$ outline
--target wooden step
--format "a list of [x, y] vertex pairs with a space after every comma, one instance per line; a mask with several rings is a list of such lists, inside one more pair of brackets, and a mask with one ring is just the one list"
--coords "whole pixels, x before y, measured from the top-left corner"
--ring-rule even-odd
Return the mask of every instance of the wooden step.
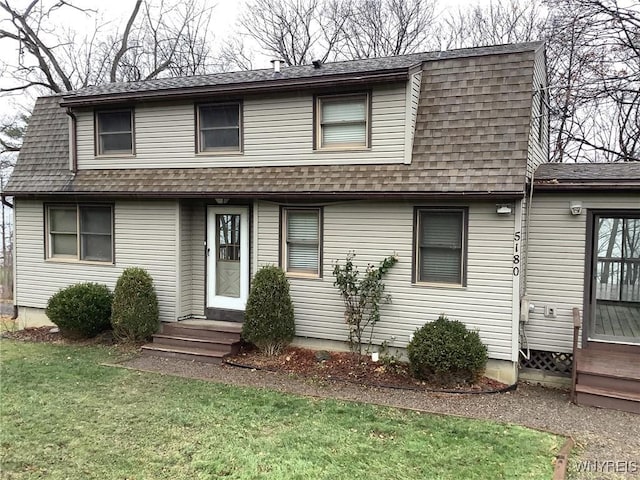
[[578, 349], [576, 353], [577, 369], [578, 374], [583, 373], [591, 375], [607, 377], [618, 379], [625, 379], [640, 382], [640, 356], [634, 353], [583, 349]]
[[177, 358], [181, 359], [201, 362], [205, 363], [218, 364], [222, 363], [224, 357], [228, 355], [229, 352], [209, 350], [200, 348], [188, 348], [173, 346], [166, 346], [155, 344], [150, 344], [142, 346], [142, 351], [144, 355], [149, 355], [172, 358]]
[[227, 351], [231, 353], [237, 353], [239, 346], [239, 341], [234, 339], [222, 338], [211, 339], [207, 338], [199, 338], [162, 334], [155, 334], [153, 337], [153, 345], [159, 345], [174, 346], [188, 348], [199, 348], [207, 350], [220, 351]]
[[204, 327], [192, 325], [182, 325], [182, 321], [178, 323], [166, 323], [162, 325], [161, 333], [165, 335], [177, 336], [187, 338], [194, 338], [231, 341], [236, 342], [240, 341], [240, 332], [238, 331], [219, 330], [209, 327]]
[[625, 392], [614, 390], [607, 388], [600, 388], [578, 384], [576, 385], [577, 403], [580, 405], [584, 405], [610, 409], [614, 409], [622, 411], [640, 414], [640, 394], [636, 393]]
[[587, 387], [591, 387], [606, 390], [617, 391], [640, 395], [640, 381], [623, 377], [617, 377], [609, 375], [601, 375], [579, 371], [577, 377], [577, 384]]

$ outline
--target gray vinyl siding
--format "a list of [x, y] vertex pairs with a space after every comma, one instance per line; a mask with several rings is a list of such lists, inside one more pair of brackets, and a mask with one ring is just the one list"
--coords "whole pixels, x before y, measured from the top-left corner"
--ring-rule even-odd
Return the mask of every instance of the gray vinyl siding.
[[94, 152], [93, 111], [78, 111], [78, 168], [84, 169], [159, 168], [184, 167], [249, 166], [394, 163], [403, 163], [405, 151], [405, 84], [377, 87], [372, 90], [371, 121], [371, 149], [361, 151], [327, 151], [321, 152], [313, 150], [313, 98], [312, 93], [248, 97], [243, 100], [243, 153], [210, 155], [195, 153], [195, 112], [193, 103], [171, 103], [138, 105], [135, 109], [135, 156], [121, 157], [95, 157]]
[[[549, 119], [547, 81], [546, 62], [545, 51], [541, 48], [536, 53], [534, 61], [531, 114], [531, 122], [529, 134], [529, 147], [527, 163], [527, 176], [529, 179], [539, 164], [548, 162], [549, 158]], [[541, 111], [540, 106], [540, 95], [543, 95], [546, 106]], [[541, 114], [542, 116], [542, 139], [539, 135], [539, 120]]]
[[175, 201], [114, 201], [114, 220], [115, 264], [94, 264], [75, 262], [57, 262], [44, 260], [44, 212], [43, 201], [16, 199], [15, 222], [16, 248], [16, 305], [44, 309], [49, 298], [60, 289], [72, 284], [90, 281], [104, 283], [113, 289], [119, 276], [125, 267], [138, 266], [146, 269], [152, 277], [158, 297], [161, 320], [167, 321], [176, 320], [176, 304], [177, 249], [176, 240], [177, 210]]
[[193, 289], [191, 284], [192, 266], [192, 250], [193, 246], [192, 237], [192, 205], [187, 202], [180, 202], [180, 228], [179, 232], [180, 244], [179, 248], [180, 282], [180, 306], [179, 317], [187, 317], [192, 315], [192, 303]]
[[[382, 307], [382, 320], [376, 327], [376, 342], [389, 341], [392, 346], [405, 347], [410, 334], [425, 323], [434, 320], [442, 313], [463, 322], [473, 329], [478, 329], [483, 340], [488, 345], [490, 357], [497, 359], [513, 360], [512, 343], [513, 339], [512, 300], [513, 290], [512, 261], [514, 216], [498, 217], [495, 212], [495, 202], [469, 205], [468, 260], [467, 287], [411, 285], [412, 270], [414, 205], [407, 203], [381, 203], [351, 202], [324, 206], [323, 277], [319, 279], [290, 277], [291, 293], [294, 304], [297, 336], [345, 341], [348, 335], [344, 323], [344, 308], [337, 290], [333, 285], [332, 269], [336, 260], [342, 261], [350, 250], [357, 252], [356, 260], [362, 269], [368, 262], [377, 264], [386, 256], [396, 254], [399, 260], [385, 279], [387, 293], [391, 294], [392, 303]], [[258, 211], [258, 265], [279, 264], [279, 205], [259, 201], [256, 207]]]
[[192, 208], [191, 235], [191, 262], [192, 268], [190, 277], [191, 281], [192, 303], [191, 313], [195, 316], [203, 316], [205, 313], [205, 282], [206, 278], [205, 271], [205, 247], [204, 243], [206, 238], [206, 208], [204, 202], [198, 202], [193, 204]]
[[422, 71], [420, 71], [413, 74], [410, 81], [410, 87], [407, 91], [407, 105], [406, 120], [405, 155], [405, 163], [410, 164], [411, 160], [413, 148], [413, 141], [415, 133], [417, 115], [419, 102]]
[[[569, 352], [572, 348], [572, 308], [578, 306], [582, 312], [584, 293], [584, 276], [587, 209], [619, 209], [640, 208], [640, 196], [629, 194], [596, 194], [587, 192], [571, 194], [534, 194], [531, 211], [528, 261], [527, 288], [530, 302], [535, 305], [535, 312], [529, 315], [529, 322], [525, 327], [529, 345], [533, 349], [557, 352]], [[569, 203], [573, 200], [580, 200], [583, 204], [583, 213], [575, 217], [569, 213]], [[545, 304], [556, 307], [556, 318], [545, 318], [544, 313]]]

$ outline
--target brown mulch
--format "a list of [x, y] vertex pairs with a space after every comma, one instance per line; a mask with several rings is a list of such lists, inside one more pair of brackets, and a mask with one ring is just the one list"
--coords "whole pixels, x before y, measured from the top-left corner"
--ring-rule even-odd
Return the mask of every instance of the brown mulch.
[[239, 354], [226, 359], [227, 364], [297, 375], [302, 377], [326, 380], [336, 380], [347, 381], [363, 385], [376, 386], [423, 391], [437, 391], [475, 393], [485, 393], [505, 390], [509, 386], [482, 376], [474, 385], [458, 385], [443, 387], [418, 380], [412, 377], [409, 372], [408, 364], [394, 360], [373, 362], [370, 357], [352, 352], [340, 352], [314, 351], [297, 347], [289, 347], [280, 354], [273, 356], [266, 356], [257, 351], [244, 351]]
[[40, 343], [44, 342], [57, 344], [80, 345], [115, 345], [117, 342], [110, 330], [102, 333], [93, 338], [87, 339], [72, 339], [63, 337], [56, 327], [47, 326], [41, 327], [32, 327], [19, 330], [3, 332], [1, 336], [5, 338], [22, 341], [26, 341]]

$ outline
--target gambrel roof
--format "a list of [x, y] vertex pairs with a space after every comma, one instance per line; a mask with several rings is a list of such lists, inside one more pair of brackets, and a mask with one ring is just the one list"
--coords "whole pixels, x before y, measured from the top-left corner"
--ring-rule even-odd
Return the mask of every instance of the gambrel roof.
[[[476, 196], [497, 195], [517, 197], [525, 193], [533, 86], [534, 56], [544, 45], [537, 42], [523, 44], [408, 55], [396, 57], [324, 64], [318, 70], [311, 66], [282, 68], [281, 78], [274, 79], [273, 71], [264, 70], [92, 87], [62, 96], [39, 98], [36, 104], [18, 162], [5, 193], [11, 195], [41, 195], [45, 194], [167, 196], [339, 197], [388, 196]], [[386, 74], [398, 81], [398, 75], [406, 81], [411, 71], [422, 68], [422, 78], [411, 164], [244, 167], [107, 169], [69, 171], [69, 120], [63, 106], [94, 105], [126, 101], [132, 104], [153, 94], [154, 100], [201, 95], [209, 88], [210, 95], [224, 92], [234, 84], [234, 96], [241, 92], [256, 95], [273, 88], [288, 91], [317, 88], [318, 81], [376, 83]]]

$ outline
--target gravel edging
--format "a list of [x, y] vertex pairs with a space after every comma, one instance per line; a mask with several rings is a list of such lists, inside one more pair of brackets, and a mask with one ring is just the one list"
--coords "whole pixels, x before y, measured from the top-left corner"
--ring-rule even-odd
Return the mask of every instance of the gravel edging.
[[[300, 395], [368, 403], [413, 410], [434, 414], [443, 414], [515, 424], [573, 438], [577, 448], [568, 460], [569, 478], [602, 479], [640, 478], [640, 416], [630, 413], [599, 409], [571, 404], [567, 391], [526, 384], [520, 384], [517, 390], [495, 395], [479, 395], [421, 392], [372, 387], [343, 382], [329, 382], [297, 377], [292, 375], [253, 369], [241, 369], [228, 366], [207, 364], [198, 362], [149, 356], [140, 356], [115, 365], [109, 365], [156, 373], [213, 381], [236, 386], [262, 388]], [[610, 469], [596, 474], [575, 472], [579, 461], [594, 462], [624, 462], [628, 465], [639, 467], [636, 472], [618, 473]]]

